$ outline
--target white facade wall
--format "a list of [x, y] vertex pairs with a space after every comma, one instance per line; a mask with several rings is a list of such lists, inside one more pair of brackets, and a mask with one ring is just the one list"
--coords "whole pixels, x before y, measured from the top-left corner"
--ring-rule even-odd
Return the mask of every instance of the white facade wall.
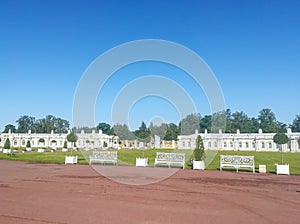
[[[11, 147], [25, 147], [28, 140], [30, 141], [32, 148], [47, 147], [54, 148], [63, 148], [64, 143], [67, 139], [67, 133], [58, 134], [51, 132], [50, 134], [46, 133], [33, 133], [32, 134], [30, 130], [28, 133], [0, 133], [0, 148], [3, 148], [6, 139], [9, 138], [11, 143]], [[82, 132], [79, 134], [77, 134], [78, 140], [75, 145], [80, 148], [95, 148], [99, 149], [110, 148], [118, 148], [118, 136], [112, 136], [104, 134], [100, 131], [96, 134], [94, 130], [92, 133], [86, 133]], [[67, 147], [73, 147], [69, 142]], [[39, 142], [40, 139], [44, 139], [44, 142]], [[104, 147], [105, 143], [105, 141], [108, 146]]]
[[[279, 151], [279, 147], [273, 140], [273, 136], [277, 133], [262, 133], [261, 129], [258, 133], [240, 133], [238, 129], [236, 134], [228, 133], [223, 133], [220, 130], [219, 133], [207, 133], [207, 131], [204, 133], [200, 133], [196, 130], [195, 134], [189, 135], [184, 135], [178, 136], [178, 149], [195, 149], [196, 145], [195, 146], [197, 136], [199, 135], [202, 137], [205, 149], [210, 150], [224, 150], [247, 151], [245, 150], [254, 151]], [[288, 129], [286, 134], [291, 141], [287, 144], [283, 145], [283, 151], [288, 152], [295, 152], [300, 151], [299, 138], [300, 140], [300, 132], [294, 133], [289, 129]]]

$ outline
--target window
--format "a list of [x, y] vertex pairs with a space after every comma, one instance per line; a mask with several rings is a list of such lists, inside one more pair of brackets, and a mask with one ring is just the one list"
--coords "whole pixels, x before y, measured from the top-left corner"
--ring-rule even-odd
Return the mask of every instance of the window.
[[271, 150], [272, 146], [272, 143], [270, 141], [269, 143], [269, 147]]
[[13, 143], [15, 147], [17, 144], [17, 140], [13, 140], [15, 141]]
[[242, 148], [242, 142], [239, 142], [239, 148]]
[[211, 148], [211, 142], [208, 142], [208, 147]]
[[182, 146], [185, 147], [185, 142], [183, 140]]
[[191, 147], [191, 143], [189, 141], [188, 143], [188, 147]]
[[246, 148], [249, 148], [249, 142], [246, 142]]
[[265, 148], [265, 144], [266, 143], [262, 142], [262, 148]]
[[227, 148], [227, 143], [228, 142], [224, 141], [224, 148]]
[[23, 147], [25, 144], [25, 140], [22, 140], [22, 143], [21, 143]]
[[233, 148], [233, 142], [231, 140], [230, 145], [230, 147]]
[[217, 142], [214, 142], [214, 147], [217, 148]]
[[256, 142], [252, 142], [252, 148], [256, 148], [255, 143]]

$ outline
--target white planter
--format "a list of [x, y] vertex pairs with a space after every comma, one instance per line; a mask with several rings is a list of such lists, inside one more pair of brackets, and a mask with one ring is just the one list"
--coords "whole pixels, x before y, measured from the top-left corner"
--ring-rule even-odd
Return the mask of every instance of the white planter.
[[278, 164], [275, 164], [275, 168], [276, 174], [284, 174], [288, 175], [290, 174], [289, 165], [289, 164], [282, 165]]
[[27, 153], [28, 152], [31, 151], [31, 148], [26, 148]]
[[46, 149], [40, 148], [38, 148], [38, 152], [44, 152], [45, 150]]
[[140, 166], [144, 167], [148, 166], [148, 158], [136, 158], [136, 166]]
[[68, 149], [66, 148], [62, 148], [62, 152], [68, 152]]
[[11, 153], [11, 149], [3, 149], [3, 153]]
[[77, 164], [78, 160], [78, 157], [76, 156], [65, 156], [65, 164]]
[[204, 160], [200, 161], [197, 161], [193, 160], [193, 169], [196, 170], [204, 170], [205, 168], [205, 164]]
[[0, 152], [3, 152], [3, 150], [4, 149], [0, 148]]
[[266, 165], [259, 165], [259, 173], [266, 173]]

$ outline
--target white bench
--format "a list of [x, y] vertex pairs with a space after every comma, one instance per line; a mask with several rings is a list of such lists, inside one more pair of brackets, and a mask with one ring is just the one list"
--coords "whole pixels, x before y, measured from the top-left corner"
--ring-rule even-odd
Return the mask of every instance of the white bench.
[[89, 164], [95, 163], [99, 163], [103, 165], [105, 162], [109, 162], [115, 164], [113, 165], [117, 165], [117, 152], [98, 151], [97, 151], [93, 151], [92, 155], [90, 155], [90, 159]]
[[179, 164], [184, 170], [185, 164], [185, 154], [183, 153], [171, 153], [157, 152], [156, 155], [154, 166], [154, 167], [159, 164], [167, 164], [169, 168], [172, 164], [173, 165]]
[[237, 173], [239, 169], [240, 168], [250, 168], [253, 170], [253, 174], [255, 171], [254, 156], [246, 156], [228, 155], [221, 155], [220, 158], [220, 171], [222, 171], [222, 168], [225, 167], [233, 167], [237, 169]]

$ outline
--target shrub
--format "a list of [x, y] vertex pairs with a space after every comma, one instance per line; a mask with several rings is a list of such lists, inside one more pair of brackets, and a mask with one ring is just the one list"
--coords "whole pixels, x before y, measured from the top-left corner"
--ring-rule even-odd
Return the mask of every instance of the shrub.
[[67, 148], [67, 141], [65, 141], [63, 147], [63, 148]]
[[203, 141], [200, 135], [199, 134], [196, 140], [196, 147], [193, 154], [194, 154], [194, 157], [196, 161], [200, 161], [205, 159], [205, 154]]
[[9, 138], [8, 137], [5, 141], [4, 145], [4, 149], [10, 149], [11, 145]]
[[27, 140], [26, 147], [27, 148], [31, 148], [31, 144], [29, 140]]

